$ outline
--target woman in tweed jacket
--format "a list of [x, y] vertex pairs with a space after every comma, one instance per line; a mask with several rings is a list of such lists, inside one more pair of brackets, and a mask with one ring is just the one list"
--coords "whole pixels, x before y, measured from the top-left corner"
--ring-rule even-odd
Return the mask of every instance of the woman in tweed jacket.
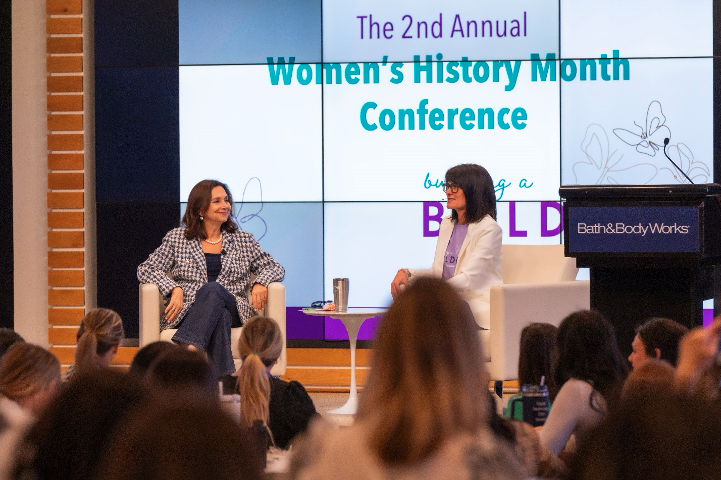
[[[231, 217], [233, 204], [228, 186], [216, 180], [202, 180], [191, 190], [183, 220], [184, 226], [171, 230], [165, 237], [161, 245], [138, 268], [137, 276], [140, 282], [158, 284], [161, 294], [169, 301], [160, 320], [161, 329], [179, 328], [173, 338], [175, 342], [206, 351], [221, 376], [235, 371], [230, 344], [230, 328], [238, 326], [266, 305], [267, 297], [267, 286], [270, 282], [283, 280], [285, 270], [267, 253], [263, 251], [252, 235], [239, 229]], [[256, 275], [250, 300], [244, 292], [252, 275]]]

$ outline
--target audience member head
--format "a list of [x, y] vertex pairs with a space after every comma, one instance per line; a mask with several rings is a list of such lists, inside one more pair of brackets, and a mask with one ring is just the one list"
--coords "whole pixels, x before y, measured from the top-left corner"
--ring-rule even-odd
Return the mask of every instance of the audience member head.
[[624, 383], [621, 396], [624, 401], [641, 401], [650, 396], [665, 395], [675, 390], [675, 369], [668, 362], [663, 360], [652, 359], [645, 362], [631, 371]]
[[54, 355], [42, 347], [20, 341], [12, 345], [4, 356], [0, 365], [0, 393], [6, 397], [18, 403], [19, 406], [35, 415], [40, 415], [57, 393], [57, 389], [60, 381], [60, 363]]
[[554, 398], [557, 389], [552, 375], [558, 352], [556, 340], [558, 330], [556, 326], [546, 323], [531, 323], [521, 331], [518, 367], [518, 376], [520, 385], [530, 384], [535, 385], [540, 385], [542, 377], [548, 386], [550, 397]]
[[96, 308], [89, 311], [82, 319], [77, 335], [77, 347], [75, 357], [75, 373], [84, 373], [101, 368], [107, 368], [118, 350], [120, 343], [124, 336], [124, 330], [121, 318], [113, 309]]
[[268, 371], [281, 355], [283, 343], [283, 337], [278, 323], [269, 317], [257, 316], [250, 319], [244, 324], [238, 344], [240, 355], [243, 363], [238, 375], [238, 383], [242, 401], [240, 415], [242, 427], [250, 427], [259, 419], [267, 428], [269, 419], [270, 384], [268, 377]]
[[601, 394], [608, 403], [614, 403], [618, 398], [624, 380], [627, 373], [627, 365], [619, 350], [613, 326], [598, 312], [593, 310], [586, 310], [573, 313], [566, 317], [559, 326], [557, 338], [559, 354], [558, 359], [554, 372], [555, 381], [559, 388], [568, 380], [573, 378], [589, 382], [597, 392]]
[[449, 284], [439, 279], [421, 278], [399, 294], [381, 321], [375, 339], [371, 370], [359, 403], [357, 422], [367, 422], [371, 430], [370, 441], [371, 448], [381, 460], [390, 465], [407, 465], [426, 458], [437, 450], [444, 441], [457, 434], [474, 433], [488, 426], [489, 417], [488, 378], [476, 323], [468, 307]]
[[[38, 480], [81, 480], [96, 478], [97, 468], [102, 455], [108, 450], [110, 437], [126, 415], [135, 407], [148, 398], [145, 387], [133, 377], [108, 369], [104, 369], [75, 376], [43, 413], [29, 432], [19, 453], [20, 463], [17, 478], [34, 478]], [[165, 449], [168, 445], [154, 445], [158, 449]]]
[[137, 378], [143, 378], [151, 366], [153, 362], [157, 360], [160, 356], [166, 352], [180, 347], [172, 342], [156, 341], [148, 344], [138, 350], [131, 363], [129, 370], [129, 374], [137, 376]]
[[252, 437], [224, 412], [219, 405], [196, 400], [184, 401], [157, 398], [132, 414], [115, 434], [96, 478], [102, 480], [204, 480], [209, 479], [226, 480], [262, 479], [265, 460], [265, 446], [253, 442]]
[[639, 479], [667, 480], [685, 478], [721, 479], [721, 471], [718, 467], [718, 460], [721, 456], [721, 403], [704, 398], [693, 398], [669, 394], [652, 396], [640, 401], [624, 401], [585, 442], [580, 444], [569, 478], [580, 480], [616, 480]]
[[636, 328], [636, 334], [632, 344], [632, 351], [628, 359], [634, 369], [651, 359], [660, 359], [669, 362], [672, 366], [676, 366], [678, 354], [678, 346], [681, 338], [688, 332], [688, 328], [670, 319], [657, 317], [658, 318], [652, 318]]
[[199, 396], [214, 401], [219, 401], [219, 389], [216, 371], [202, 352], [183, 348], [173, 348], [162, 354], [150, 367], [145, 376], [146, 382], [150, 387], [176, 393], [180, 393], [184, 396]]
[[11, 329], [7, 328], [0, 328], [0, 360], [5, 354], [10, 346], [17, 342], [23, 342], [24, 340], [18, 333]]

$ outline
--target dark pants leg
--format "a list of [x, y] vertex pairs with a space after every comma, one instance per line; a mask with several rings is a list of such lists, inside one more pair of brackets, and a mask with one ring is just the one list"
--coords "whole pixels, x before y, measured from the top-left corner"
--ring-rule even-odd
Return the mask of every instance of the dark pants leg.
[[240, 326], [241, 323], [234, 296], [221, 285], [216, 282], [209, 282], [201, 287], [197, 292], [194, 302], [182, 321], [172, 339], [176, 342], [192, 345], [207, 352], [209, 359], [215, 366], [219, 375], [227, 375], [235, 371], [230, 342], [230, 333], [231, 327]]

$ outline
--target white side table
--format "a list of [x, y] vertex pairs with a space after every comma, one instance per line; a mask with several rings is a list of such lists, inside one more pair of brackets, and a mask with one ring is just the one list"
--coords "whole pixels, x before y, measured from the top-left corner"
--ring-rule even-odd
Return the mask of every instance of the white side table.
[[329, 412], [336, 414], [347, 414], [354, 415], [357, 410], [358, 401], [356, 379], [355, 359], [357, 338], [359, 329], [365, 320], [372, 317], [384, 314], [388, 310], [384, 308], [352, 308], [348, 307], [347, 312], [340, 312], [324, 310], [303, 310], [303, 313], [313, 316], [328, 316], [340, 320], [344, 325], [347, 331], [350, 343], [351, 374], [350, 393], [349, 398], [343, 406]]

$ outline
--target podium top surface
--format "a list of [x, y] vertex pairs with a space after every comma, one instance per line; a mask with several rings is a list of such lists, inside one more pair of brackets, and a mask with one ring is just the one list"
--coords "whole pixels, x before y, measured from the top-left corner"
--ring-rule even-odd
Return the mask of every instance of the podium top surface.
[[563, 186], [559, 188], [559, 197], [566, 199], [593, 198], [665, 198], [696, 197], [703, 197], [709, 195], [721, 195], [721, 185], [714, 183], [708, 184], [685, 184], [663, 185], [626, 185], [622, 186], [610, 185], [575, 185]]

